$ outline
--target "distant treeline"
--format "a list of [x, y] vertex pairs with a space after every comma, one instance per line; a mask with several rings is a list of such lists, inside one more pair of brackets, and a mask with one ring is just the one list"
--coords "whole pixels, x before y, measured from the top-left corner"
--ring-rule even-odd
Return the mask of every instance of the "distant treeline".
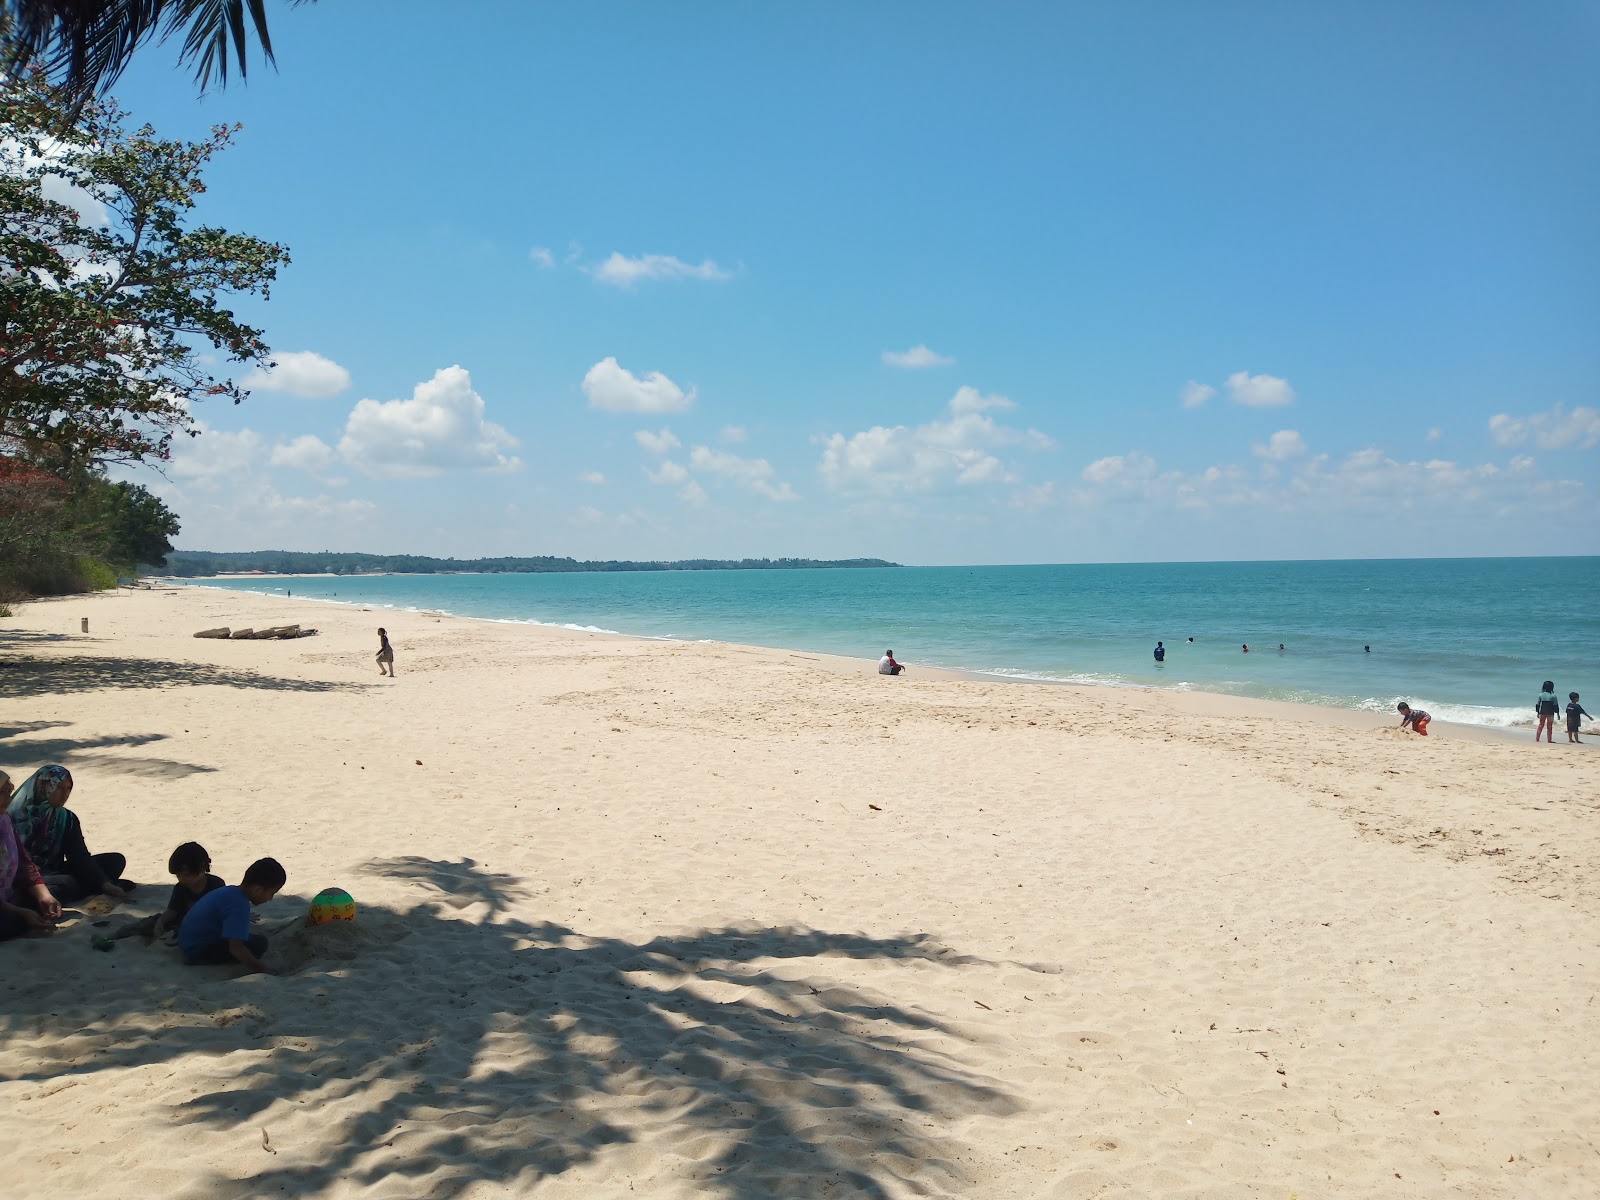
[[486, 573], [547, 573], [718, 570], [761, 570], [894, 567], [900, 565], [880, 559], [819, 560], [797, 558], [721, 560], [709, 559], [651, 562], [625, 561], [585, 561], [553, 556], [461, 559], [403, 555], [390, 556], [360, 553], [266, 551], [248, 552], [213, 552], [185, 551], [169, 553], [163, 574], [182, 577], [200, 577], [228, 573], [309, 574], [324, 573], [342, 575], [373, 573], [428, 574], [459, 572]]

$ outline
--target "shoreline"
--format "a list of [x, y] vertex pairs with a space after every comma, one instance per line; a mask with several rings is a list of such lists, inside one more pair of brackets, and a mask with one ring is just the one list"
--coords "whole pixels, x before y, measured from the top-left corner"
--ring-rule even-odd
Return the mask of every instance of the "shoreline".
[[[920, 678], [1068, 689], [1088, 700], [1101, 693], [1129, 692], [1161, 697], [1164, 702], [1177, 697], [1196, 697], [1200, 707], [1178, 704], [1184, 712], [1224, 712], [1237, 716], [1267, 716], [1284, 721], [1317, 714], [1314, 719], [1356, 729], [1398, 728], [1398, 719], [1382, 713], [1343, 706], [1216, 692], [1183, 684], [1166, 686], [1131, 682], [1083, 683], [970, 669], [909, 664], [906, 680], [913, 669]], [[816, 658], [821, 661], [848, 665], [852, 673], [866, 668], [875, 675], [876, 659], [834, 654], [799, 647], [769, 646], [712, 639], [689, 639], [629, 633], [573, 623], [546, 622], [529, 619], [484, 617], [438, 610], [403, 608], [371, 601], [305, 597], [303, 601], [341, 608], [367, 609], [478, 622], [494, 626], [557, 630], [650, 643], [723, 646], [756, 652]], [[1534, 725], [1496, 726], [1453, 722], [1436, 717], [1430, 727], [1430, 737], [1446, 732], [1459, 738], [1509, 744], [1520, 741]], [[195, 588], [289, 603], [301, 603], [296, 598], [154, 576], [174, 589]], [[346, 578], [328, 575], [272, 576], [272, 578]], [[260, 578], [253, 576], [222, 576], [209, 578]], [[1600, 740], [1600, 725], [1595, 725], [1596, 738]]]

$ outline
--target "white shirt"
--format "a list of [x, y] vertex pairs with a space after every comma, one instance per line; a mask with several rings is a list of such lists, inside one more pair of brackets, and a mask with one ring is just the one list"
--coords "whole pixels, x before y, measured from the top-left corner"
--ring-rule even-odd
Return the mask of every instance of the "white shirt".
[[890, 657], [886, 655], [879, 660], [878, 670], [880, 674], [893, 674], [896, 663]]

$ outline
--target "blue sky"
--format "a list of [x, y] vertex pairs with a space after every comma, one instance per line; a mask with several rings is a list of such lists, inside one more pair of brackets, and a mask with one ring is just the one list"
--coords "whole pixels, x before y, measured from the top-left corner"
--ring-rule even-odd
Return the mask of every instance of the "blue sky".
[[265, 329], [282, 365], [242, 407], [203, 411], [207, 429], [156, 483], [185, 521], [180, 546], [640, 558], [871, 555], [921, 563], [1594, 553], [1600, 430], [1600, 10], [1578, 0], [1544, 5], [1018, 4], [470, 4], [332, 0], [272, 14], [280, 69], [200, 99], [168, 47], [147, 48], [115, 94], [137, 117], [176, 137], [235, 120], [246, 128], [212, 169], [203, 219], [289, 244], [294, 259], [268, 302], [239, 306]]

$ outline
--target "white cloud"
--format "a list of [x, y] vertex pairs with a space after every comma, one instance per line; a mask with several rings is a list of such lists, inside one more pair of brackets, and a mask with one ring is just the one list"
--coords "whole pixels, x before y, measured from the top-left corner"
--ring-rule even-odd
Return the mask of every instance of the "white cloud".
[[337, 462], [337, 455], [332, 447], [314, 435], [306, 434], [298, 437], [287, 443], [280, 443], [274, 446], [270, 455], [269, 464], [274, 467], [286, 467], [300, 470], [315, 476], [326, 476], [332, 472]]
[[344, 391], [350, 385], [350, 375], [347, 369], [320, 354], [309, 351], [291, 351], [274, 355], [271, 367], [253, 369], [240, 383], [246, 388], [270, 391], [280, 391], [307, 398], [327, 398]]
[[631, 258], [614, 251], [609, 258], [587, 270], [597, 281], [622, 288], [630, 288], [641, 281], [677, 279], [693, 279], [707, 281], [724, 281], [732, 278], [731, 274], [709, 259], [697, 264], [688, 263], [674, 256], [646, 254]]
[[944, 356], [932, 350], [924, 344], [919, 344], [903, 352], [885, 351], [882, 355], [882, 361], [887, 365], [904, 369], [921, 369], [950, 366], [957, 361], [952, 357]]
[[1293, 389], [1285, 379], [1263, 374], [1251, 376], [1248, 372], [1240, 371], [1230, 375], [1226, 381], [1233, 402], [1252, 407], [1280, 407], [1292, 403], [1296, 397]]
[[654, 484], [666, 486], [681, 484], [689, 480], [689, 475], [687, 470], [683, 465], [672, 460], [664, 460], [657, 469], [643, 468], [647, 477]]
[[599, 524], [605, 522], [606, 518], [605, 514], [594, 506], [580, 506], [575, 515], [574, 520], [581, 524]]
[[740, 444], [748, 441], [748, 433], [744, 427], [730, 424], [723, 427], [720, 432], [720, 441], [731, 444]]
[[691, 406], [695, 398], [695, 390], [691, 387], [687, 393], [661, 372], [654, 371], [641, 378], [619, 365], [616, 357], [607, 357], [589, 369], [581, 385], [591, 407], [603, 411], [647, 413], [667, 413], [684, 411]]
[[1431, 427], [1426, 434], [1426, 440], [1430, 442], [1435, 442], [1441, 440], [1443, 433], [1439, 427]]
[[696, 507], [703, 506], [707, 500], [706, 492], [697, 481], [689, 480], [678, 492], [679, 498], [686, 503]]
[[695, 470], [714, 474], [752, 490], [774, 501], [786, 502], [799, 499], [788, 483], [774, 481], [774, 469], [766, 459], [748, 459], [701, 445], [693, 448], [689, 462]]
[[529, 255], [531, 261], [538, 267], [543, 270], [551, 269], [556, 265], [554, 255], [548, 247], [536, 246], [531, 249]]
[[1034, 450], [1049, 449], [1054, 443], [1037, 430], [1021, 430], [997, 424], [985, 410], [1013, 408], [1012, 402], [1002, 396], [984, 396], [971, 387], [962, 387], [948, 405], [950, 416], [915, 428], [877, 426], [846, 437], [838, 432], [821, 440], [824, 450], [818, 467], [826, 486], [835, 491], [885, 494], [910, 493], [978, 484], [1015, 482], [1015, 476], [991, 450], [1018, 445]]
[[664, 427], [658, 433], [642, 430], [636, 431], [634, 436], [639, 445], [649, 453], [662, 455], [680, 446], [681, 442], [668, 428]]
[[1156, 462], [1143, 452], [1133, 451], [1126, 455], [1107, 456], [1092, 462], [1082, 470], [1081, 475], [1085, 481], [1096, 484], [1106, 484], [1129, 480], [1142, 480], [1154, 477], [1157, 472]]
[[1057, 498], [1055, 484], [1049, 481], [1036, 485], [1022, 488], [1013, 494], [1011, 502], [1014, 507], [1026, 510], [1035, 510], [1047, 507], [1055, 503]]
[[1302, 457], [1308, 452], [1302, 436], [1295, 430], [1283, 430], [1273, 433], [1266, 445], [1256, 444], [1251, 449], [1256, 456], [1271, 462], [1281, 462], [1293, 458]]
[[587, 471], [581, 473], [578, 478], [581, 482], [592, 485], [604, 485], [607, 481], [605, 475], [598, 471]]
[[1216, 389], [1209, 385], [1200, 383], [1194, 380], [1188, 380], [1180, 391], [1179, 396], [1182, 407], [1188, 409], [1197, 408], [1203, 405], [1217, 394]]
[[212, 486], [228, 480], [237, 480], [249, 475], [261, 460], [264, 439], [250, 428], [234, 432], [214, 430], [203, 422], [195, 422], [200, 434], [194, 438], [175, 441], [169, 471], [176, 479], [192, 481], [203, 487]]
[[418, 478], [434, 476], [448, 469], [507, 471], [518, 469], [522, 462], [508, 453], [520, 443], [506, 429], [485, 420], [485, 401], [472, 387], [469, 372], [458, 365], [438, 370], [431, 379], [415, 386], [411, 399], [380, 402], [363, 398], [350, 413], [338, 450], [346, 460], [370, 476], [390, 478]]
[[1600, 409], [1581, 405], [1568, 413], [1559, 401], [1550, 411], [1517, 418], [1502, 413], [1491, 417], [1488, 427], [1497, 444], [1508, 447], [1520, 445], [1531, 439], [1536, 447], [1543, 450], [1588, 449], [1600, 444]]

